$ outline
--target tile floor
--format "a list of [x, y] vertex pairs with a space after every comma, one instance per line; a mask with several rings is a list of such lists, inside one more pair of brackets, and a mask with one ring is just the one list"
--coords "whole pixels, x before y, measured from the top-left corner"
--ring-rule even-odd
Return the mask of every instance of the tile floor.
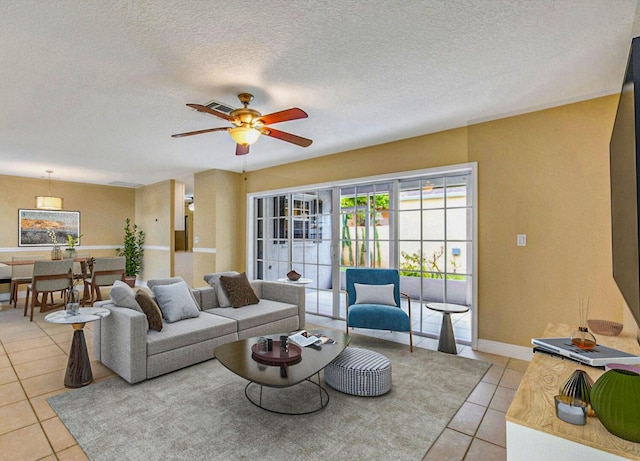
[[[21, 309], [9, 309], [6, 305], [0, 313], [0, 460], [83, 460], [88, 458], [45, 400], [49, 397], [67, 391], [63, 384], [68, 352], [72, 338], [71, 326], [50, 324], [44, 321], [44, 314], [35, 313], [33, 322], [22, 316]], [[477, 461], [506, 459], [505, 442], [505, 414], [528, 362], [475, 352], [468, 347], [459, 346], [459, 355], [492, 362], [492, 366], [426, 455], [423, 460], [472, 460]], [[113, 373], [92, 357], [92, 323], [85, 325], [85, 336], [92, 363], [94, 379], [98, 381], [111, 378]], [[308, 322], [344, 329], [344, 322], [309, 314]], [[382, 338], [408, 344], [408, 335], [399, 333], [371, 332]], [[417, 346], [437, 350], [437, 341], [431, 338], [414, 337]]]

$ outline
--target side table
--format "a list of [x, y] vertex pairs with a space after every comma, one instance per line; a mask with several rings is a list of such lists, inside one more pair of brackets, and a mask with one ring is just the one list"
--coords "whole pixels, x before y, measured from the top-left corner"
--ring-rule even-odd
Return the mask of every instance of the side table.
[[466, 313], [470, 309], [466, 306], [449, 303], [427, 303], [426, 307], [432, 310], [440, 312], [443, 314], [442, 322], [439, 340], [438, 351], [453, 354], [457, 354], [457, 349], [450, 314], [455, 313]]
[[73, 339], [69, 355], [64, 384], [66, 388], [78, 388], [90, 384], [93, 380], [92, 372], [83, 329], [86, 323], [95, 321], [110, 315], [110, 310], [104, 308], [84, 307], [80, 309], [79, 314], [73, 315], [64, 310], [51, 313], [45, 316], [45, 321], [57, 324], [67, 324], [72, 325], [74, 332]]

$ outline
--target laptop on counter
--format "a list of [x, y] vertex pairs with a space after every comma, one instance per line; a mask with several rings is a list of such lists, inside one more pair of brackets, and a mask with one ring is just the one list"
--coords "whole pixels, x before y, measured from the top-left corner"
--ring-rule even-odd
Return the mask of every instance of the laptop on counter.
[[640, 356], [638, 356], [621, 351], [598, 344], [592, 349], [587, 350], [581, 349], [573, 345], [568, 337], [562, 338], [533, 338], [531, 341], [534, 346], [534, 352], [542, 352], [567, 358], [590, 366], [598, 367], [602, 367], [610, 363], [629, 364], [633, 365], [640, 364]]

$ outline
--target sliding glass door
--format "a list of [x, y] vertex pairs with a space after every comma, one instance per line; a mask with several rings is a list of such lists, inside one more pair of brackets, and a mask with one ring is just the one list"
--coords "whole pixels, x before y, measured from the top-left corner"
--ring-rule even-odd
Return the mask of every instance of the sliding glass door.
[[302, 275], [300, 283], [304, 284], [307, 292], [306, 307], [308, 312], [329, 316], [333, 316], [332, 281], [332, 190], [326, 189], [273, 195], [254, 199], [255, 233], [255, 270], [256, 278], [266, 280], [284, 280], [288, 272], [293, 270]]
[[[299, 190], [253, 197], [253, 227], [250, 245], [253, 249], [252, 269], [256, 278], [268, 280], [284, 279], [291, 269], [302, 275], [307, 295], [307, 312], [337, 318], [345, 317], [344, 274], [348, 267], [398, 268], [401, 276], [401, 290], [411, 296], [414, 332], [437, 337], [440, 327], [441, 315], [423, 307], [427, 302], [446, 302], [464, 305], [474, 309], [474, 226], [473, 173], [467, 170], [334, 186], [312, 190]], [[456, 337], [464, 342], [472, 342], [472, 313], [453, 318]]]

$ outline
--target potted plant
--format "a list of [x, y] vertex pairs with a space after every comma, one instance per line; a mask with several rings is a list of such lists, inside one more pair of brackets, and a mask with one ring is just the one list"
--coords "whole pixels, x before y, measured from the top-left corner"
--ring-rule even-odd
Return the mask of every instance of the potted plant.
[[122, 248], [117, 248], [115, 253], [119, 256], [124, 256], [126, 260], [125, 265], [125, 282], [134, 288], [135, 284], [136, 276], [141, 272], [142, 268], [144, 250], [143, 246], [145, 241], [145, 235], [144, 231], [140, 230], [136, 224], [131, 225], [130, 219], [126, 218], [125, 235]]
[[82, 233], [78, 237], [74, 237], [73, 234], [67, 234], [67, 248], [65, 251], [67, 259], [73, 259], [77, 257], [77, 252], [75, 248], [78, 244], [79, 246], [80, 237], [82, 237]]

